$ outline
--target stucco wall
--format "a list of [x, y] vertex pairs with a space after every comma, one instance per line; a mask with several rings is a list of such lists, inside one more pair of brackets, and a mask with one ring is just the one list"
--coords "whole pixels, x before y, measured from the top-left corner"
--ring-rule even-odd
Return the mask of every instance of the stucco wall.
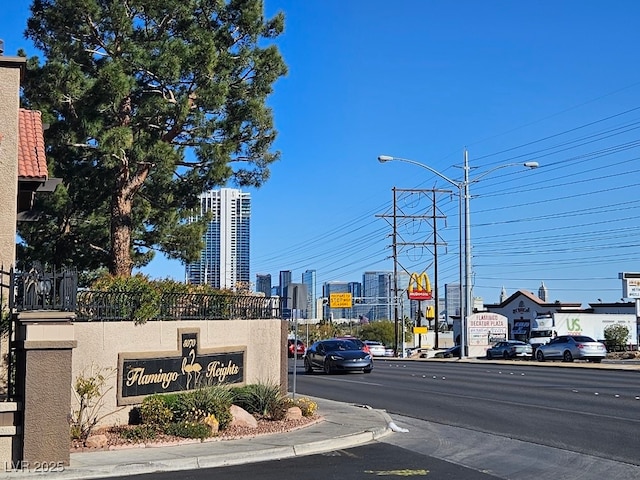
[[18, 164], [18, 123], [20, 76], [25, 64], [25, 59], [0, 56], [0, 177], [3, 183], [0, 193], [0, 266], [7, 268], [14, 263], [15, 259], [17, 200]]
[[[178, 330], [199, 328], [199, 349], [235, 349], [240, 346], [246, 349], [245, 362], [245, 383], [265, 383], [286, 384], [286, 370], [281, 367], [286, 363], [285, 346], [282, 340], [286, 325], [281, 319], [265, 320], [180, 321], [176, 322], [148, 322], [142, 326], [127, 322], [78, 322], [74, 324], [75, 336], [77, 347], [73, 352], [72, 383], [84, 372], [96, 372], [100, 369], [104, 374], [110, 367], [115, 373], [108, 378], [108, 392], [105, 396], [101, 414], [115, 412], [101, 420], [100, 424], [126, 424], [131, 406], [117, 406], [117, 380], [118, 354], [125, 353], [163, 352], [170, 354], [178, 350]], [[72, 402], [72, 408], [78, 408], [75, 398]]]

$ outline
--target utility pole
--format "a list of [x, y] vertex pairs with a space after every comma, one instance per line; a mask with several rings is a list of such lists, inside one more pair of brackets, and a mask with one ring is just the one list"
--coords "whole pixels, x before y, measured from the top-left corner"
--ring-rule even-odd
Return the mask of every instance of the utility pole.
[[[398, 265], [397, 242], [397, 214], [396, 189], [394, 186], [393, 191], [393, 247], [394, 281], [393, 279], [394, 287], [394, 340], [394, 352], [397, 357], [398, 355], [398, 325], [399, 321], [398, 314], [398, 271], [397, 267]], [[403, 320], [403, 329], [404, 327], [404, 318]]]
[[432, 203], [433, 234], [434, 256], [434, 332], [435, 336], [434, 343], [434, 348], [439, 349], [439, 306], [438, 283], [438, 250], [437, 246], [438, 244], [437, 240], [436, 203], [436, 192], [434, 189], [432, 197], [433, 202]]
[[[438, 245], [446, 245], [446, 243], [439, 243], [437, 233], [437, 219], [446, 218], [444, 215], [438, 215], [436, 203], [436, 194], [440, 193], [447, 194], [451, 194], [451, 190], [427, 189], [399, 189], [393, 186], [393, 208], [392, 215], [376, 215], [382, 218], [392, 218], [392, 256], [394, 264], [394, 278], [393, 282], [394, 286], [394, 323], [395, 321], [394, 349], [397, 355], [399, 338], [398, 329], [399, 320], [398, 309], [399, 295], [398, 276], [399, 254], [402, 247], [413, 246], [433, 247], [435, 272], [434, 276], [435, 288], [434, 292], [435, 296], [434, 309], [436, 329], [435, 336], [435, 346], [437, 349], [438, 343], [438, 334], [437, 327], [439, 312], [438, 304], [437, 271], [437, 249]], [[411, 221], [430, 219], [433, 226], [433, 241], [411, 242], [398, 242], [398, 219]], [[416, 195], [421, 196], [426, 195], [429, 191], [432, 195], [432, 211], [431, 215], [420, 213], [415, 215], [402, 212], [398, 213], [398, 194]], [[406, 268], [402, 267], [402, 270], [409, 274]], [[404, 319], [402, 319], [402, 328], [404, 328]]]

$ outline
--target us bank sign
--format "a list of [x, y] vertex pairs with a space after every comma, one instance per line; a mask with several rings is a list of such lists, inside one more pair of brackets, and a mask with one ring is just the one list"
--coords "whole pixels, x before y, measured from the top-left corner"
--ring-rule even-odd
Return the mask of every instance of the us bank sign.
[[236, 384], [244, 382], [245, 347], [237, 347], [222, 351], [218, 349], [201, 351], [198, 344], [199, 336], [199, 329], [178, 329], [178, 349], [174, 352], [120, 353], [118, 364], [118, 405], [124, 405], [141, 403], [145, 396], [158, 393], [166, 393], [190, 390], [203, 386]]

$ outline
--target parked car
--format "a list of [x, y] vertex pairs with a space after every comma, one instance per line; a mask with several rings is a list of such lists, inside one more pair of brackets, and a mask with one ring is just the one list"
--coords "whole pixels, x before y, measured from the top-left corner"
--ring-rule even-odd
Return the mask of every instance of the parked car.
[[533, 352], [531, 344], [516, 340], [507, 340], [505, 341], [500, 341], [486, 351], [486, 359], [502, 358], [504, 359], [523, 358], [532, 358]]
[[359, 348], [368, 353], [371, 353], [369, 346], [366, 344], [361, 340], [359, 338], [348, 335], [346, 336], [335, 337], [338, 339], [352, 341]]
[[587, 336], [576, 336], [562, 335], [552, 339], [549, 343], [543, 345], [539, 345], [536, 350], [536, 359], [541, 362], [547, 360], [556, 359], [560, 359], [566, 362], [571, 362], [575, 359], [585, 359], [589, 361], [598, 363], [606, 357], [607, 350], [604, 344], [593, 339]]
[[433, 356], [433, 358], [447, 358], [460, 357], [460, 346], [456, 345], [445, 350], [436, 352]]
[[374, 356], [385, 356], [386, 354], [386, 348], [381, 342], [366, 340], [363, 343], [369, 347], [370, 353]]
[[293, 358], [295, 353], [299, 358], [305, 354], [306, 348], [304, 344], [301, 340], [297, 340], [297, 348], [294, 343], [294, 339], [288, 339], [288, 357]]
[[312, 346], [308, 348], [304, 358], [304, 365], [306, 373], [313, 373], [314, 369], [321, 369], [327, 374], [337, 371], [362, 371], [369, 374], [373, 368], [373, 358], [371, 354], [359, 348], [355, 342], [338, 338], [316, 341]]

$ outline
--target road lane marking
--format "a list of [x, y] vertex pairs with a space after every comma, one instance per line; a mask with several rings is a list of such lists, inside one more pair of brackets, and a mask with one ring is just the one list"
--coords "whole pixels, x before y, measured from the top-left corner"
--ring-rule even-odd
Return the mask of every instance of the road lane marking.
[[400, 470], [391, 470], [383, 471], [365, 470], [364, 473], [372, 474], [376, 476], [398, 476], [402, 477], [417, 476], [425, 476], [429, 474], [429, 470], [423, 469], [404, 469]]

